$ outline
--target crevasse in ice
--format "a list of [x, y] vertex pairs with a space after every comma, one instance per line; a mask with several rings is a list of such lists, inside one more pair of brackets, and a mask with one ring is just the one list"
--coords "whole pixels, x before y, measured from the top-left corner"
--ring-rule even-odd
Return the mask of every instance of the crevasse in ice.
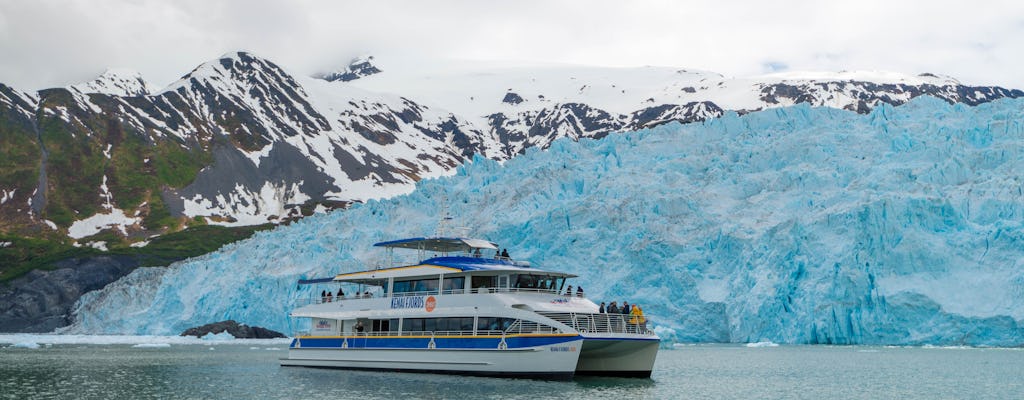
[[88, 294], [78, 303], [72, 333], [174, 334], [193, 326], [228, 319], [291, 333], [298, 327], [286, 316], [294, 301], [321, 289], [296, 286], [296, 280], [361, 269], [378, 258], [373, 242], [434, 233], [442, 200], [472, 236], [488, 238], [508, 248], [513, 257], [531, 261], [535, 266], [580, 274], [575, 280], [596, 301], [626, 300], [641, 304], [664, 339], [678, 341], [813, 343], [1017, 345], [1024, 343], [1024, 156], [1024, 100], [1002, 100], [971, 108], [924, 97], [901, 107], [880, 106], [867, 116], [833, 109], [798, 106], [724, 117], [701, 124], [671, 125], [594, 140], [557, 141], [547, 150], [533, 150], [502, 165], [479, 157], [451, 177], [420, 182], [414, 193], [305, 219], [167, 268], [143, 268], [102, 290]]

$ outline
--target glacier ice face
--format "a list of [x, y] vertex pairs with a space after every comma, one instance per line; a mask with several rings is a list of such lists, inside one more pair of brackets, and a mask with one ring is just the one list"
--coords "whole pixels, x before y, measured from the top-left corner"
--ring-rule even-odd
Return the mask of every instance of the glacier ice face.
[[925, 97], [896, 108], [882, 105], [867, 116], [833, 109], [798, 106], [723, 117], [700, 124], [671, 125], [594, 140], [558, 140], [546, 151], [533, 149], [503, 165], [480, 157], [460, 168], [455, 176], [419, 182], [414, 193], [308, 218], [167, 268], [143, 268], [102, 290], [88, 294], [78, 303], [72, 333], [174, 334], [193, 326], [228, 319], [287, 332], [297, 328], [287, 315], [293, 299], [307, 297], [320, 288], [298, 287], [295, 280], [361, 269], [375, 261], [374, 242], [433, 233], [443, 197], [461, 225], [473, 228], [469, 234], [497, 241], [516, 257], [545, 268], [580, 274], [572, 284], [582, 285], [593, 299], [639, 302], [664, 339], [678, 341], [809, 343], [1016, 345], [1024, 343], [1024, 122], [1024, 100], [1002, 100], [970, 108]]

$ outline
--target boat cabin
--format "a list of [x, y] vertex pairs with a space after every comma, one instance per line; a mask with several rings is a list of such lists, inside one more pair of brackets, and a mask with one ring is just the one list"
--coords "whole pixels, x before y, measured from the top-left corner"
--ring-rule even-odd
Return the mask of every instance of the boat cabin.
[[[498, 245], [485, 240], [464, 238], [414, 238], [374, 244], [387, 250], [387, 264], [397, 266], [336, 275], [331, 281], [343, 284], [344, 294], [352, 293], [343, 299], [375, 296], [392, 297], [507, 292], [524, 292], [561, 293], [566, 280], [577, 275], [539, 270], [530, 267], [530, 263], [517, 261], [500, 255]], [[394, 249], [407, 249], [416, 251], [416, 259], [404, 259], [394, 254]], [[344, 290], [346, 285], [354, 290]]]

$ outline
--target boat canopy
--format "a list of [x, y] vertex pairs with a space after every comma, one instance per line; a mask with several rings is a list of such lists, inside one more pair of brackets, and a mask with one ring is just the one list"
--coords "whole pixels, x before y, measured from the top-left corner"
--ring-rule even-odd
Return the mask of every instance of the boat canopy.
[[521, 274], [555, 276], [570, 278], [578, 276], [573, 274], [549, 271], [544, 271], [529, 267], [524, 264], [511, 261], [486, 258], [454, 256], [452, 257], [437, 257], [425, 260], [416, 265], [405, 266], [339, 274], [333, 280], [337, 281], [366, 283], [394, 278], [429, 277], [435, 277], [442, 274], [452, 274], [474, 272], [478, 274], [487, 275], [508, 272]]
[[483, 249], [498, 250], [497, 244], [483, 239], [435, 237], [429, 238], [419, 237], [421, 238], [411, 238], [377, 243], [373, 245], [378, 247], [411, 249], [444, 253], [456, 252], [460, 251], [469, 252], [475, 249]]

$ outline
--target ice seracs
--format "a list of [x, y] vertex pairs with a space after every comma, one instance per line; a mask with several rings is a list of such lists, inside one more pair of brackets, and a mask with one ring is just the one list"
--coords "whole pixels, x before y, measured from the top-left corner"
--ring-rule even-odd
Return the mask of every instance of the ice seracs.
[[1024, 134], [1024, 99], [1004, 99], [972, 108], [932, 98], [921, 98], [899, 107], [885, 106], [867, 115], [804, 105], [723, 117], [700, 124], [664, 125], [640, 132], [610, 135], [601, 140], [555, 141], [547, 151], [533, 150], [502, 164], [478, 157], [450, 177], [419, 182], [412, 194], [360, 205], [345, 211], [319, 214], [168, 268], [143, 268], [78, 302], [73, 329], [77, 332], [174, 334], [216, 315], [291, 333], [300, 327], [286, 317], [292, 307], [272, 300], [312, 296], [313, 288], [295, 286], [295, 280], [363, 270], [352, 263], [375, 258], [367, 249], [384, 238], [411, 236], [433, 228], [444, 196], [465, 225], [516, 250], [514, 256], [579, 276], [590, 299], [639, 301], [662, 340], [681, 342], [914, 344], [1020, 346], [1024, 335], [1024, 301], [1022, 297], [1024, 248], [1017, 232], [1024, 231], [1024, 183], [1020, 176]]

